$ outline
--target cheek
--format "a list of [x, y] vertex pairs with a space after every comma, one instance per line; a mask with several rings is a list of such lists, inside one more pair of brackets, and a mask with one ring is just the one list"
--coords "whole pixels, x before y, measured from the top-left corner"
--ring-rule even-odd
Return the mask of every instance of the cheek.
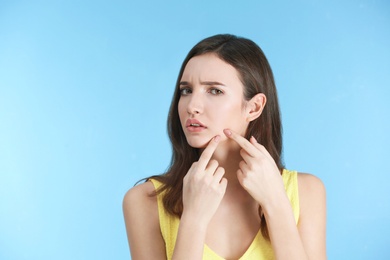
[[229, 118], [232, 119], [228, 121], [235, 121], [239, 119], [244, 117], [244, 111], [241, 103], [232, 104], [232, 103], [227, 102], [215, 108], [215, 111], [219, 111], [218, 116], [229, 119]]
[[184, 116], [186, 115], [186, 111], [185, 106], [181, 100], [179, 100], [177, 107], [178, 105], [178, 112], [181, 123], [182, 121], [183, 119], [184, 121]]
[[245, 112], [242, 107], [241, 103], [239, 104], [235, 104], [234, 106], [228, 105], [223, 105], [219, 111], [219, 113], [215, 114], [215, 122], [217, 122], [219, 128], [223, 129], [228, 128], [229, 128], [237, 132], [242, 132], [244, 128], [245, 130], [246, 128], [248, 123], [247, 122]]

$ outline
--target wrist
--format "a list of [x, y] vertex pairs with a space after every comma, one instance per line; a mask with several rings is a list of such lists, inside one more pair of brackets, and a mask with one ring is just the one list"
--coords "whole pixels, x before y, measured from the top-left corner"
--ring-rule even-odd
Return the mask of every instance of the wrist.
[[199, 217], [196, 217], [195, 215], [184, 211], [181, 217], [180, 222], [180, 226], [187, 227], [188, 227], [202, 233], [202, 232], [206, 233], [207, 227], [208, 225], [208, 221], [206, 221]]
[[203, 250], [207, 231], [207, 225], [201, 222], [198, 222], [194, 215], [187, 213], [183, 212], [180, 222], [175, 246], [173, 254], [172, 259], [201, 259], [203, 254]]
[[266, 218], [271, 217], [277, 215], [284, 214], [287, 210], [288, 212], [292, 210], [291, 204], [286, 194], [281, 194], [277, 196], [274, 196], [270, 199], [269, 199], [262, 204], [261, 203], [262, 210]]

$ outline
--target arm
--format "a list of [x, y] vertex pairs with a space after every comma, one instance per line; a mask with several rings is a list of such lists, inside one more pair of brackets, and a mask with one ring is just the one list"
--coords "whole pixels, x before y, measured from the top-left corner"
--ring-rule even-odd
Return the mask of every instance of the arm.
[[203, 253], [204, 243], [206, 235], [207, 228], [207, 224], [198, 222], [190, 215], [185, 216], [183, 215], [180, 222], [177, 239], [172, 260], [182, 260], [180, 259], [195, 260], [202, 259]]
[[299, 174], [298, 177], [299, 197], [300, 205], [300, 215], [298, 225], [298, 229], [305, 249], [310, 259], [326, 259], [326, 193], [325, 188], [321, 180], [312, 175], [306, 174]]
[[154, 190], [153, 184], [150, 181], [131, 188], [126, 194], [123, 201], [123, 210], [131, 256], [132, 260], [155, 259], [166, 259], [166, 255], [164, 241], [160, 232], [158, 212], [157, 201], [156, 197], [149, 196]]
[[[223, 168], [219, 167], [217, 161], [209, 161], [219, 142], [219, 137], [214, 137], [200, 157], [199, 161], [194, 163], [186, 175], [183, 181], [183, 204], [184, 208], [179, 227], [177, 239], [172, 259], [202, 259], [204, 244], [208, 223], [218, 207], [226, 189], [227, 181], [223, 176], [224, 172]], [[123, 203], [123, 208], [128, 238], [132, 260], [145, 259], [166, 259], [166, 254], [164, 241], [161, 234], [159, 224], [158, 209], [156, 197], [149, 196], [154, 190], [153, 184], [149, 182], [131, 188], [125, 196]]]
[[273, 159], [264, 146], [260, 145], [253, 137], [249, 141], [236, 133], [230, 131], [225, 131], [226, 135], [236, 141], [242, 148], [240, 153], [243, 159], [239, 165], [237, 176], [240, 183], [261, 206], [263, 212], [266, 219], [271, 242], [275, 255], [276, 259], [295, 259], [299, 260], [310, 259], [326, 259], [325, 244], [325, 225], [326, 219], [325, 214], [325, 190], [321, 181], [317, 178], [311, 175], [299, 175], [300, 219], [297, 227], [290, 202], [285, 191], [281, 175]]
[[220, 137], [216, 136], [209, 143], [201, 155], [198, 162], [195, 162], [189, 170], [183, 180], [183, 212], [179, 226], [178, 235], [172, 259], [177, 260], [185, 259], [188, 260], [195, 260], [203, 258], [204, 243], [208, 224], [215, 213], [225, 193], [227, 184], [227, 180], [223, 177], [224, 173], [224, 169], [218, 166], [217, 160], [210, 160], [218, 144]]
[[297, 229], [290, 203], [287, 196], [277, 198], [265, 206], [264, 210], [271, 241], [277, 259], [326, 259], [325, 234], [325, 224], [326, 220], [325, 205], [325, 190], [321, 181], [312, 175], [304, 174], [299, 174], [298, 180], [299, 184], [300, 210], [300, 217]]

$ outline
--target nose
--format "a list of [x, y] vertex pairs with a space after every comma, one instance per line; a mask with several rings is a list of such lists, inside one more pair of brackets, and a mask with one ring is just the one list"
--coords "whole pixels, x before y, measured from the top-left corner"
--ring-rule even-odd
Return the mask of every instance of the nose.
[[191, 115], [199, 114], [203, 112], [203, 104], [202, 99], [200, 94], [198, 93], [193, 92], [189, 97], [189, 100], [187, 106], [187, 113]]

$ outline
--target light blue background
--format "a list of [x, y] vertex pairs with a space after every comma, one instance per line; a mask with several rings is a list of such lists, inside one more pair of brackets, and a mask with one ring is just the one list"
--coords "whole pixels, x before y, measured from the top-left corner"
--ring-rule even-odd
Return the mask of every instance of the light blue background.
[[123, 195], [138, 179], [165, 171], [170, 159], [170, 147], [166, 133], [166, 117], [179, 67], [189, 49], [202, 38], [218, 33], [231, 33], [250, 38], [262, 47], [272, 66], [279, 91], [284, 127], [284, 158], [288, 168], [315, 174], [323, 180], [327, 188], [328, 208], [327, 242], [329, 259], [385, 259], [390, 257], [389, 153], [390, 39], [390, 5], [388, 1], [359, 0], [353, 1], [127, 1], [2, 1], [0, 5], [0, 259], [128, 259], [129, 254], [121, 206]]

